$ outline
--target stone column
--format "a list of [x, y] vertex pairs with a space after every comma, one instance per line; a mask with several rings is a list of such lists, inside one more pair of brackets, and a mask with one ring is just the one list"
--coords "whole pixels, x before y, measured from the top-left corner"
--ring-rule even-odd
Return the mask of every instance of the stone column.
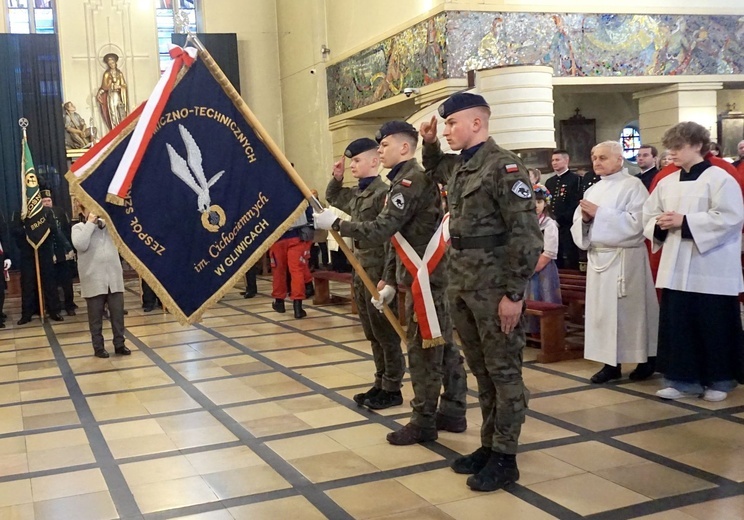
[[717, 91], [723, 89], [723, 84], [719, 82], [683, 83], [641, 91], [634, 93], [633, 98], [638, 100], [639, 106], [639, 129], [643, 143], [653, 145], [662, 148], [661, 140], [664, 133], [668, 128], [682, 121], [693, 121], [707, 128], [710, 132], [712, 141], [717, 139]]
[[476, 92], [480, 94], [490, 103], [492, 113], [489, 126], [490, 134], [499, 145], [510, 150], [556, 148], [553, 103], [552, 68], [545, 66], [519, 65], [476, 71]]

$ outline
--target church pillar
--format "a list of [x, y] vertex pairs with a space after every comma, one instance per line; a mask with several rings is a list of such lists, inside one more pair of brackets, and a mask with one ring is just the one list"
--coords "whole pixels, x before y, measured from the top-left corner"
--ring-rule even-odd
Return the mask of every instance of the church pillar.
[[717, 139], [717, 91], [723, 89], [723, 84], [719, 82], [707, 82], [705, 83], [681, 83], [669, 86], [636, 92], [632, 97], [639, 102], [639, 129], [643, 143], [653, 145], [662, 148], [661, 142], [664, 132], [673, 125], [683, 121], [693, 121], [707, 128], [710, 132], [712, 141]]
[[492, 113], [489, 126], [490, 134], [499, 145], [510, 150], [529, 150], [556, 147], [555, 136], [553, 103], [552, 68], [545, 66], [520, 65], [476, 71], [476, 92], [482, 95], [490, 105]]

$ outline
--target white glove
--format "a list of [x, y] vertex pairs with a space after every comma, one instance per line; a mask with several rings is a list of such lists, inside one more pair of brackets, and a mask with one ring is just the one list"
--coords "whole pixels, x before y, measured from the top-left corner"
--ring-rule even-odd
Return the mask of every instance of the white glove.
[[319, 213], [313, 213], [314, 223], [314, 227], [317, 229], [327, 230], [331, 230], [333, 224], [338, 218], [332, 211], [326, 210]]
[[375, 307], [378, 311], [383, 312], [384, 307], [382, 303], [389, 304], [393, 300], [396, 294], [396, 288], [390, 285], [385, 285], [379, 292], [380, 300], [375, 298], [371, 298], [371, 302]]
[[5, 259], [3, 265], [3, 269], [5, 270], [9, 270], [12, 264], [11, 260], [9, 259]]

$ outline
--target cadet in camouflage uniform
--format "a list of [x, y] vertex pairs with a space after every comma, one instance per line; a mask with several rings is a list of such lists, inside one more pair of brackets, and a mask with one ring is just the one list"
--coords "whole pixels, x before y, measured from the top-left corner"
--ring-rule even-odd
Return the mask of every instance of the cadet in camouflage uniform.
[[445, 118], [444, 135], [453, 150], [462, 150], [460, 155], [442, 154], [436, 132], [436, 117], [421, 126], [420, 132], [424, 140], [423, 162], [432, 179], [447, 185], [450, 213], [449, 226], [451, 238], [448, 266], [450, 299], [455, 326], [462, 341], [466, 360], [477, 381], [480, 405], [483, 417], [481, 436], [482, 447], [472, 454], [456, 459], [451, 466], [458, 473], [471, 474], [466, 483], [473, 490], [490, 491], [509, 486], [519, 478], [516, 462], [517, 445], [528, 401], [522, 377], [522, 354], [526, 337], [521, 322], [525, 288], [537, 262], [543, 242], [535, 212], [535, 203], [526, 169], [515, 154], [498, 146], [488, 134], [489, 107], [482, 96], [459, 92], [449, 98], [440, 106], [440, 115]]
[[[411, 422], [398, 431], [388, 434], [387, 439], [391, 444], [404, 445], [436, 440], [438, 428], [459, 433], [466, 429], [465, 411], [466, 379], [462, 357], [453, 341], [451, 320], [445, 291], [447, 284], [445, 265], [441, 262], [430, 275], [431, 290], [444, 344], [426, 348], [413, 310], [413, 297], [406, 298], [407, 334], [407, 347], [414, 398], [411, 403], [413, 410]], [[400, 121], [384, 123], [377, 135], [382, 166], [392, 168], [388, 176], [391, 183], [385, 208], [373, 222], [353, 222], [341, 221], [327, 212], [315, 214], [316, 227], [323, 229], [336, 229], [343, 235], [374, 244], [384, 244], [399, 231], [421, 257], [442, 219], [439, 190], [436, 184], [426, 176], [414, 157], [419, 134], [410, 124]], [[398, 257], [395, 280], [390, 276], [379, 292], [387, 302], [395, 292], [395, 282], [411, 287], [412, 278]], [[444, 392], [440, 398], [439, 393], [444, 383]]]
[[[402, 404], [401, 383], [405, 370], [405, 363], [398, 334], [385, 316], [376, 309], [371, 301], [372, 297], [359, 276], [354, 275], [354, 294], [364, 334], [371, 344], [375, 367], [375, 382], [370, 390], [352, 396], [357, 405], [365, 405], [373, 409], [383, 409]], [[375, 221], [384, 206], [389, 186], [378, 176], [379, 158], [376, 141], [368, 138], [362, 138], [349, 143], [343, 155], [351, 160], [351, 174], [360, 181], [357, 188], [343, 188], [344, 157], [334, 164], [333, 175], [327, 187], [326, 198], [330, 204], [350, 215], [353, 222]], [[371, 245], [362, 240], [354, 240], [355, 254], [361, 265], [373, 281], [383, 280], [388, 245]]]

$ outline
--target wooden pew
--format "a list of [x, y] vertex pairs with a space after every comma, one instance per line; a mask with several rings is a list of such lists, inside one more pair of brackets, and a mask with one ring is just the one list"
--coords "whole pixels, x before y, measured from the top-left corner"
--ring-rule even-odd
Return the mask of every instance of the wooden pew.
[[583, 358], [583, 351], [579, 349], [570, 349], [565, 340], [566, 328], [565, 324], [566, 306], [560, 304], [537, 301], [527, 300], [525, 313], [530, 316], [536, 316], [540, 318], [540, 333], [539, 337], [528, 336], [528, 341], [538, 341], [541, 349], [537, 357], [538, 363], [548, 363], [571, 359]]
[[[351, 303], [351, 309], [353, 314], [359, 314], [354, 296], [353, 277], [352, 273], [341, 273], [333, 271], [325, 271], [317, 270], [313, 273], [313, 280], [315, 288], [315, 293], [313, 300], [313, 305], [323, 305]], [[330, 281], [345, 283], [349, 284], [350, 290], [349, 296], [332, 294], [330, 290]]]

